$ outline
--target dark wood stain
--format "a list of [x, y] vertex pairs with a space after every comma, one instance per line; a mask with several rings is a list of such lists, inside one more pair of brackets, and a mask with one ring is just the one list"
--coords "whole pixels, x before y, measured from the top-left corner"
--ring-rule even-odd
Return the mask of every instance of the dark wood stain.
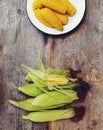
[[48, 41], [48, 39], [49, 35], [45, 34], [43, 35], [44, 41], [44, 45], [47, 45]]
[[81, 101], [85, 99], [89, 90], [90, 90], [90, 85], [85, 81], [82, 80], [84, 79], [79, 78], [78, 81], [80, 85], [80, 86], [75, 88], [75, 89], [77, 92], [77, 94]]
[[57, 45], [56, 41], [57, 43], [56, 39], [53, 39], [51, 43], [50, 56], [50, 64], [51, 62], [50, 66], [51, 68], [55, 68], [55, 64], [57, 51]]
[[57, 45], [55, 41], [55, 39], [53, 39], [53, 42], [51, 44], [51, 51], [54, 52], [55, 52], [56, 45]]
[[3, 49], [2, 45], [0, 45], [0, 51], [4, 50]]
[[6, 96], [7, 98], [6, 91], [6, 86], [4, 80], [3, 74], [3, 70], [0, 69], [0, 129], [2, 130], [6, 129], [4, 128], [5, 126], [4, 122], [5, 120], [5, 116], [6, 112], [5, 114], [6, 108]]
[[73, 122], [78, 122], [83, 119], [84, 116], [86, 111], [86, 107], [85, 106], [81, 106], [81, 107], [74, 108], [75, 112], [75, 117], [71, 119]]
[[0, 104], [3, 104], [1, 105], [0, 106], [0, 116], [2, 113], [3, 110], [4, 112], [4, 108], [5, 104], [4, 106], [5, 98], [5, 88], [3, 87], [5, 87], [4, 83], [3, 74], [2, 70], [0, 70]]

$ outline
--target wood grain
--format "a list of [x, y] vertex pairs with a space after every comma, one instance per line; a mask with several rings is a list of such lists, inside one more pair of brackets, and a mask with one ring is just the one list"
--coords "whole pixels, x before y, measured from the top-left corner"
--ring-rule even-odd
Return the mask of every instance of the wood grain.
[[[86, 10], [84, 18], [78, 27], [73, 31], [64, 35], [58, 36], [54, 36], [45, 34], [37, 30], [30, 22], [27, 16], [26, 9], [26, 0], [12, 0], [8, 1], [6, 0], [2, 0], [0, 3], [0, 130], [49, 130], [51, 126], [52, 130], [102, 130], [103, 128], [103, 84], [103, 16], [102, 18], [103, 10], [103, 0], [87, 0]], [[24, 75], [25, 77], [26, 72], [21, 66], [22, 63], [33, 67], [37, 68], [37, 53], [40, 49], [42, 59], [46, 67], [58, 68], [63, 69], [67, 69], [71, 67], [75, 70], [81, 70], [81, 73], [77, 76], [81, 77], [91, 85], [91, 89], [83, 102], [78, 103], [77, 107], [82, 105], [86, 107], [86, 112], [82, 120], [78, 122], [74, 122], [70, 120], [65, 120], [53, 122], [48, 126], [48, 123], [34, 123], [27, 121], [21, 119], [21, 115], [26, 114], [26, 112], [14, 107], [8, 103], [8, 99], [12, 99], [21, 100], [26, 98], [25, 96], [12, 87], [12, 84], [21, 85], [25, 84]]]

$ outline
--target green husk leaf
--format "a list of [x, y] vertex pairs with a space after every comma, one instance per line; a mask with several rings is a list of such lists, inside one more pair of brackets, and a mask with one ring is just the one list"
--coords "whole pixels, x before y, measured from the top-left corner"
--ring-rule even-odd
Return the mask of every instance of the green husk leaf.
[[70, 95], [61, 88], [56, 86], [54, 88], [52, 85], [52, 90], [54, 90], [63, 94], [68, 96]]
[[38, 88], [36, 84], [27, 84], [23, 86], [19, 86], [18, 89], [20, 91], [27, 95], [35, 97], [41, 94], [42, 93], [44, 93], [39, 89]]
[[38, 112], [33, 112], [25, 116], [22, 116], [22, 119], [26, 119], [36, 122], [45, 122], [54, 121], [58, 120], [71, 118], [75, 116], [75, 111], [72, 109], [70, 108], [66, 110], [53, 110]]
[[44, 87], [48, 85], [39, 77], [33, 73], [29, 73], [30, 77], [34, 83], [35, 83], [39, 86]]
[[11, 104], [24, 110], [31, 111], [32, 111], [39, 108], [40, 107], [36, 107], [32, 105], [32, 100], [33, 102], [34, 98], [30, 98], [28, 99], [23, 101], [17, 102], [18, 101], [9, 100], [9, 101]]
[[25, 80], [31, 82], [33, 82], [30, 76], [30, 72], [25, 76]]
[[67, 70], [60, 70], [54, 69], [48, 68], [50, 69], [46, 69], [46, 72], [49, 76], [50, 74], [53, 75], [58, 75], [65, 76], [66, 77], [69, 73], [69, 71]]
[[79, 86], [79, 83], [69, 83], [71, 84], [63, 85], [59, 86], [59, 88], [66, 89], [73, 89], [78, 86]]
[[36, 87], [39, 89], [43, 92], [52, 97], [48, 91], [43, 87]]
[[[22, 64], [23, 67], [29, 71], [29, 72], [34, 74], [40, 78], [43, 79], [45, 75], [45, 73], [40, 71], [41, 70], [36, 70], [31, 67], [25, 66], [27, 65]], [[27, 78], [27, 77], [26, 76], [26, 78]]]
[[40, 68], [38, 68], [41, 72], [45, 72], [45, 68], [40, 57], [40, 53], [38, 51], [38, 67]]

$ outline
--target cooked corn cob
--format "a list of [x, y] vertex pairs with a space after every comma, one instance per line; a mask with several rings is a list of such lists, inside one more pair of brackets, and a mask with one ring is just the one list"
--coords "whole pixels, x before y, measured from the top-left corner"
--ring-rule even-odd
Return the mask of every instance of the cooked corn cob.
[[53, 26], [49, 24], [51, 23], [49, 23], [43, 18], [41, 9], [38, 9], [34, 10], [35, 15], [40, 22], [49, 27], [53, 27]]
[[55, 12], [54, 12], [56, 15], [60, 20], [63, 25], [66, 25], [68, 23], [69, 17], [68, 18], [67, 14], [62, 14]]
[[73, 16], [76, 12], [77, 11], [76, 8], [70, 1], [66, 0], [60, 0], [60, 2], [68, 9], [66, 9], [68, 14], [71, 16]]
[[69, 109], [65, 110], [53, 110], [38, 112], [33, 112], [25, 116], [22, 116], [23, 119], [27, 119], [35, 122], [45, 122], [58, 120], [63, 119], [71, 118], [75, 116], [75, 111], [72, 109]]
[[53, 11], [47, 8], [43, 8], [42, 11], [42, 16], [44, 17], [45, 21], [46, 21], [51, 25], [58, 30], [62, 31], [63, 29], [63, 27], [61, 21], [57, 18], [59, 17], [55, 17], [57, 16], [53, 13]]
[[55, 15], [53, 11], [47, 8], [43, 8], [41, 9], [35, 10], [36, 12], [36, 16], [40, 16], [39, 15], [42, 17], [36, 17], [41, 20], [41, 22], [45, 24], [45, 26], [48, 22], [49, 26], [50, 24], [52, 28], [53, 27], [61, 31], [63, 30], [63, 27], [61, 22], [57, 16]]

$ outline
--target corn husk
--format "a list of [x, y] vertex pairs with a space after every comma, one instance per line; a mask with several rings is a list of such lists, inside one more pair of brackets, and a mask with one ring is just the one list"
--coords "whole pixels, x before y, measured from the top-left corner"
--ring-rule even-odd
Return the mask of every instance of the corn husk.
[[62, 93], [61, 89], [62, 91], [63, 89], [66, 90], [72, 89], [72, 90], [76, 87], [80, 85], [78, 84], [74, 83], [76, 84], [71, 83], [71, 84], [60, 86], [53, 86], [55, 87], [51, 86], [46, 87], [42, 90], [41, 88], [40, 90], [40, 85], [38, 88], [36, 84], [27, 84], [23, 86], [16, 87], [18, 90], [25, 94], [29, 96], [35, 97], [43, 93], [45, 92], [43, 90], [51, 92], [49, 91], [53, 91], [56, 90]]
[[26, 119], [30, 120], [34, 122], [43, 122], [54, 121], [58, 120], [71, 118], [75, 116], [75, 113], [73, 109], [68, 109], [66, 110], [53, 110], [38, 112], [33, 112], [25, 116], [22, 116], [22, 119]]
[[29, 98], [29, 99], [21, 101], [18, 102], [13, 100], [9, 100], [10, 103], [15, 106], [24, 110], [29, 111], [40, 111], [50, 109], [58, 108], [65, 105], [65, 104], [54, 105], [48, 106], [40, 106], [32, 105], [32, 103], [34, 99], [33, 98]]
[[[32, 105], [41, 106], [49, 106], [53, 105], [64, 104], [73, 102], [73, 101], [78, 99], [77, 93], [75, 91], [71, 90], [63, 90], [63, 93], [57, 91], [49, 92], [49, 95], [45, 93], [42, 94], [38, 96], [33, 100]], [[64, 94], [65, 93], [67, 94]]]

